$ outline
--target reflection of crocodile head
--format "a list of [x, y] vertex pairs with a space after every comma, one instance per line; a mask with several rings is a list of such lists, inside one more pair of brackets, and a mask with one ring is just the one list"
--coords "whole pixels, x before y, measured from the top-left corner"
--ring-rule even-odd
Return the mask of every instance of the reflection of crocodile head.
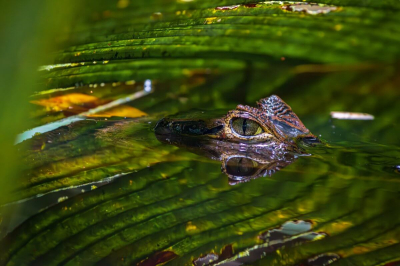
[[296, 145], [297, 139], [306, 139], [310, 141], [319, 141], [303, 124], [297, 116], [286, 103], [277, 96], [273, 95], [258, 102], [258, 108], [248, 106], [238, 105], [236, 109], [229, 112], [221, 118], [210, 118], [205, 116], [203, 111], [181, 117], [174, 117], [164, 118], [159, 121], [155, 128], [156, 135], [159, 140], [173, 145], [186, 147], [192, 151], [222, 162], [222, 170], [229, 176], [233, 183], [246, 181], [261, 176], [270, 175], [293, 162], [297, 155], [302, 153], [301, 149]]

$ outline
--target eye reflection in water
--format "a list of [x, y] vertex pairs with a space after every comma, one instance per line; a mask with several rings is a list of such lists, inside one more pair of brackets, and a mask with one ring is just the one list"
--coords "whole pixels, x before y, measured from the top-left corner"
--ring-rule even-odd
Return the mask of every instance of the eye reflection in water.
[[226, 174], [230, 185], [235, 185], [240, 183], [247, 182], [260, 177], [271, 176], [278, 171], [294, 162], [299, 154], [294, 153], [281, 150], [276, 150], [267, 143], [248, 144], [240, 143], [227, 143], [223, 141], [212, 139], [193, 138], [184, 136], [156, 135], [158, 140], [162, 142], [184, 148], [192, 152], [221, 162], [221, 171]]
[[281, 160], [265, 157], [267, 158], [260, 158], [241, 155], [237, 154], [226, 157], [227, 156], [222, 156], [222, 170], [229, 178], [229, 182], [232, 186], [238, 183], [246, 182], [259, 177], [272, 176], [276, 172], [280, 170], [290, 164], [295, 160], [295, 156], [286, 156], [286, 158]]

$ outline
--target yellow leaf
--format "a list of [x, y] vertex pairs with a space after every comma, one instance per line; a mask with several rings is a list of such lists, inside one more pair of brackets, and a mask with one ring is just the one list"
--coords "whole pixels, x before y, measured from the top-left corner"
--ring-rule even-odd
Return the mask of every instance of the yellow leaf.
[[68, 109], [70, 107], [83, 104], [92, 103], [93, 103], [99, 100], [97, 97], [92, 96], [80, 93], [70, 93], [72, 94], [68, 94], [51, 98], [47, 99], [43, 99], [31, 101], [31, 103], [47, 107], [54, 111], [59, 111]]
[[121, 117], [128, 117], [133, 118], [137, 117], [146, 116], [147, 114], [136, 108], [130, 106], [124, 105], [123, 105], [105, 111], [94, 114], [88, 115], [88, 117], [110, 117], [114, 116]]

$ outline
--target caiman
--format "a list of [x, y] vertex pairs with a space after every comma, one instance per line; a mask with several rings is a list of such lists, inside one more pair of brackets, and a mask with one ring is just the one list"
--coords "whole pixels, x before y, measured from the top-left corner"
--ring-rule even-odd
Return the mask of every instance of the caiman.
[[304, 152], [297, 144], [302, 140], [309, 143], [319, 142], [318, 138], [307, 129], [296, 114], [292, 110], [280, 97], [273, 95], [257, 102], [257, 107], [238, 105], [236, 109], [229, 111], [224, 117], [203, 119], [198, 117], [205, 112], [198, 112], [197, 117], [192, 113], [190, 118], [162, 118], [155, 127], [156, 136], [160, 141], [186, 148], [194, 152], [222, 162], [222, 171], [229, 176], [231, 184], [250, 180], [261, 176], [270, 175], [293, 162], [296, 157]]

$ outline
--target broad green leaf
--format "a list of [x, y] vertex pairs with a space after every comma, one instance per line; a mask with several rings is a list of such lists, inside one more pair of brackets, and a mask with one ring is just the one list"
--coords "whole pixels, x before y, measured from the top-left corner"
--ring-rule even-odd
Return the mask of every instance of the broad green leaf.
[[[20, 178], [15, 179], [14, 189], [1, 198], [0, 265], [148, 265], [193, 265], [194, 260], [207, 254], [220, 254], [228, 245], [233, 248], [234, 256], [263, 243], [260, 235], [289, 221], [306, 220], [312, 222], [312, 231], [327, 233], [324, 238], [278, 249], [259, 258], [254, 265], [297, 265], [322, 254], [334, 253], [342, 257], [333, 265], [380, 265], [399, 260], [398, 245], [400, 240], [398, 204], [400, 151], [398, 146], [399, 114], [400, 3], [394, 0], [374, 1], [318, 0], [314, 2], [337, 7], [332, 12], [314, 15], [290, 10], [291, 2], [215, 1], [128, 0], [108, 1], [82, 1], [78, 12], [59, 11], [69, 17], [60, 33], [52, 35], [60, 47], [45, 65], [37, 58], [39, 82], [31, 96], [19, 100], [31, 104], [31, 112], [25, 115], [32, 121], [32, 135], [22, 135], [22, 143], [17, 144]], [[288, 103], [311, 131], [325, 141], [324, 145], [305, 148], [311, 156], [302, 156], [290, 165], [275, 174], [232, 186], [222, 172], [220, 162], [195, 154], [193, 150], [162, 143], [155, 137], [153, 129], [160, 117], [177, 113], [187, 118], [222, 116], [239, 104], [255, 105], [255, 101], [275, 93]], [[375, 121], [334, 120], [328, 115], [333, 111], [362, 112], [374, 115]]]

